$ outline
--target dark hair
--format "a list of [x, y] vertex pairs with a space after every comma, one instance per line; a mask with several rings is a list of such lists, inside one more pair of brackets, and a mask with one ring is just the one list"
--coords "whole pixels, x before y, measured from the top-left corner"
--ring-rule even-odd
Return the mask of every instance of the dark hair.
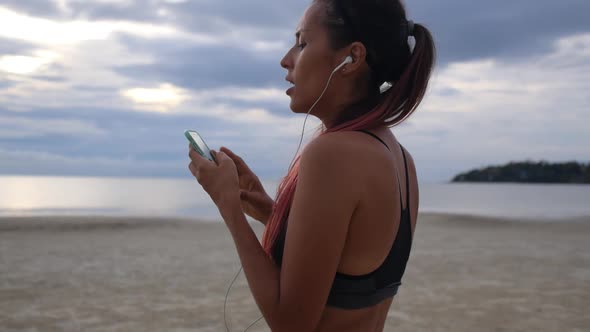
[[[408, 28], [405, 11], [399, 0], [312, 0], [316, 3], [325, 5], [325, 16], [322, 23], [327, 27], [331, 47], [336, 50], [346, 46], [355, 41], [361, 41], [367, 50], [367, 62], [370, 69], [367, 97], [341, 112], [335, 124], [321, 130], [319, 136], [332, 132], [369, 129], [383, 125], [393, 126], [399, 124], [415, 110], [424, 96], [435, 61], [435, 50], [431, 33], [421, 24], [414, 24], [413, 34], [416, 41], [413, 51], [410, 50]], [[280, 254], [275, 257], [275, 251], [285, 228], [297, 184], [300, 158], [300, 154], [279, 185], [276, 196], [276, 202], [266, 226], [262, 241], [265, 252], [270, 255], [278, 262], [281, 258]], [[379, 88], [384, 81], [389, 81], [394, 85], [386, 92], [380, 95]]]
[[[413, 29], [415, 42], [414, 51], [410, 50], [408, 24], [404, 7], [399, 0], [312, 0], [324, 7], [323, 25], [327, 28], [330, 47], [336, 51], [356, 41], [362, 42], [367, 51], [366, 60], [370, 70], [368, 81], [367, 97], [341, 113], [334, 125], [340, 125], [372, 112], [377, 112], [381, 115], [369, 124], [364, 124], [369, 128], [385, 124], [389, 126], [397, 125], [411, 114], [421, 102], [426, 91], [435, 60], [435, 47], [431, 33], [422, 24], [414, 24]], [[379, 89], [385, 81], [393, 83], [393, 87], [381, 95]]]

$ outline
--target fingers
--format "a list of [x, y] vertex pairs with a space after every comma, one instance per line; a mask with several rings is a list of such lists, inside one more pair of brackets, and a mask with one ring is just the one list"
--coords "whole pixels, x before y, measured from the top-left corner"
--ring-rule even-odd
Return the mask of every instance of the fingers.
[[200, 182], [201, 179], [200, 174], [200, 170], [206, 169], [212, 162], [207, 159], [203, 157], [195, 150], [191, 147], [188, 154], [191, 161], [189, 165], [189, 169], [194, 177]]
[[239, 174], [241, 174], [247, 171], [251, 172], [249, 168], [242, 158], [237, 155], [227, 148], [226, 147], [222, 147], [221, 146], [220, 151], [225, 153], [227, 156], [233, 160], [237, 167]]
[[189, 151], [189, 155], [188, 155], [191, 160], [196, 163], [200, 163], [206, 160], [206, 159], [201, 156], [197, 151], [192, 148]]
[[243, 163], [243, 159], [242, 161], [241, 158], [234, 153], [232, 151], [225, 147], [221, 147], [220, 150], [220, 151], [225, 153], [227, 155], [233, 160], [238, 164], [238, 161], [239, 162]]
[[188, 167], [191, 173], [194, 177], [198, 179], [198, 175], [199, 175], [198, 171], [194, 164], [191, 162]]

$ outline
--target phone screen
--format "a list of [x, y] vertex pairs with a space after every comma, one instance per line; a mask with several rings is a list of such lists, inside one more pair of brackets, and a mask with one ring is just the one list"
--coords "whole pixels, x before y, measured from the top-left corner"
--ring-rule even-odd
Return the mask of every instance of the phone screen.
[[204, 157], [212, 161], [214, 161], [214, 159], [211, 154], [210, 150], [204, 141], [201, 137], [196, 131], [192, 130], [186, 130], [185, 135], [189, 140], [192, 144], [195, 149]]

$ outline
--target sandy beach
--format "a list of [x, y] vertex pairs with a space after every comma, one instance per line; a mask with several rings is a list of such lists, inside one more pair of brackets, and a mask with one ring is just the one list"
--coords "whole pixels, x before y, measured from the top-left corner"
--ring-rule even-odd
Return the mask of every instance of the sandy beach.
[[[224, 331], [223, 308], [226, 289], [240, 266], [231, 237], [223, 223], [206, 223], [196, 220], [168, 219], [80, 217], [37, 217], [33, 218], [0, 218], [0, 332], [21, 331]], [[419, 219], [413, 250], [402, 287], [390, 311], [385, 331], [590, 331], [590, 218], [565, 221], [528, 222], [465, 216], [422, 214]], [[260, 315], [242, 273], [235, 283], [228, 300], [228, 315], [231, 331], [242, 331]], [[264, 322], [260, 322], [248, 331], [269, 331]], [[261, 235], [262, 225], [254, 224], [255, 231]]]

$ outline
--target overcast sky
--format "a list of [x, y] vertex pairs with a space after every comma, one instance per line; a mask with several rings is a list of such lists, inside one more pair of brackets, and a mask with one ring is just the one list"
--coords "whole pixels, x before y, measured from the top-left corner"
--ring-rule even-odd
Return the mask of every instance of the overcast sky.
[[[0, 0], [0, 174], [86, 175], [97, 176], [188, 176], [187, 142], [182, 133], [189, 128], [198, 130], [213, 149], [226, 146], [243, 156], [261, 178], [276, 179], [283, 176], [297, 148], [305, 116], [292, 114], [285, 91], [288, 85], [279, 61], [293, 43], [296, 24], [310, 1], [214, 0], [46, 0]], [[458, 172], [491, 164], [502, 164], [513, 160], [590, 161], [590, 19], [590, 0], [516, 0], [484, 1], [462, 0], [407, 0], [408, 17], [431, 28], [439, 51], [439, 61], [428, 96], [417, 112], [404, 124], [392, 129], [404, 146], [413, 154], [421, 179], [426, 182], [445, 182]], [[309, 138], [320, 123], [310, 116], [305, 127]]]

